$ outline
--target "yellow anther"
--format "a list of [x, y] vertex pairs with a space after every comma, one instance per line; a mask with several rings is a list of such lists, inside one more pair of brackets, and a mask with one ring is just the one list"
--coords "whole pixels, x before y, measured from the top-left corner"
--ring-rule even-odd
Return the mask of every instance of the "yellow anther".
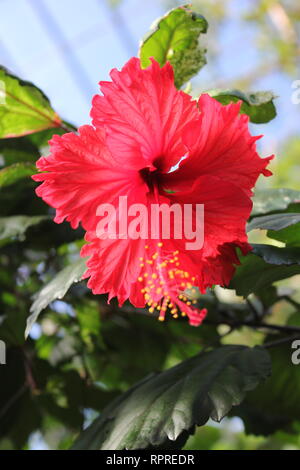
[[139, 276], [138, 279], [139, 282], [142, 282], [143, 281], [143, 277]]
[[163, 245], [162, 241], [161, 243], [160, 241], [157, 245], [158, 247], [162, 247]]
[[153, 273], [152, 276], [153, 279], [157, 279], [157, 277], [158, 277], [156, 273]]
[[164, 321], [164, 316], [159, 316], [158, 319], [160, 321]]
[[164, 262], [160, 264], [159, 265], [160, 268], [164, 268], [168, 265], [166, 264], [168, 263]]
[[154, 312], [154, 308], [152, 306], [150, 309], [149, 307], [149, 312], [152, 313]]

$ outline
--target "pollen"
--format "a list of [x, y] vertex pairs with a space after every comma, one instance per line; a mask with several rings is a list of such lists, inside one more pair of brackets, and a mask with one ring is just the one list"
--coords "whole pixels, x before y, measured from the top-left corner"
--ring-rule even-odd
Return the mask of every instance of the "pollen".
[[149, 254], [146, 258], [139, 258], [143, 260], [141, 273], [137, 279], [144, 284], [140, 291], [143, 295], [150, 314], [152, 314], [156, 312], [159, 320], [163, 322], [168, 314], [173, 318], [188, 317], [191, 325], [197, 326], [201, 324], [207, 313], [206, 309], [198, 309], [196, 300], [189, 299], [185, 292], [187, 288], [192, 290], [193, 294], [197, 292], [194, 286], [195, 276], [191, 276], [189, 272], [181, 267], [179, 250], [169, 254], [166, 249], [161, 249], [164, 243], [160, 242], [157, 245], [159, 250]]

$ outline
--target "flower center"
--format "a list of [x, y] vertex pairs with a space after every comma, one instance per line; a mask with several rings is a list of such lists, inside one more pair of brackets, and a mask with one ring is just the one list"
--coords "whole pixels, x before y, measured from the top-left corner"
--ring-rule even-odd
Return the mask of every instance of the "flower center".
[[159, 170], [156, 168], [152, 169], [148, 167], [147, 167], [140, 170], [140, 174], [142, 178], [147, 185], [150, 191], [152, 192], [155, 186], [156, 184], [157, 186], [158, 180]]

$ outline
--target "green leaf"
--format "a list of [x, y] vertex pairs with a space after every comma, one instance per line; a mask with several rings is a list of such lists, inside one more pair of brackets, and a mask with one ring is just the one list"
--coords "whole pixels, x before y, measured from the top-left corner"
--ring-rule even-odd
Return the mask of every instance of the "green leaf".
[[59, 117], [52, 108], [48, 99], [42, 92], [42, 91], [31, 83], [23, 81], [12, 75], [4, 68], [0, 67], [1, 98], [0, 113], [0, 138], [6, 138], [22, 136], [43, 130], [60, 126], [61, 122]]
[[15, 163], [19, 163], [23, 162], [25, 163], [29, 162], [34, 163], [40, 156], [39, 150], [32, 142], [30, 138], [32, 136], [25, 136], [23, 137], [14, 138], [6, 139], [0, 139], [0, 166], [7, 166]]
[[1, 245], [7, 242], [11, 239], [18, 239], [22, 241], [24, 239], [24, 235], [27, 229], [32, 226], [49, 219], [49, 216], [34, 216], [16, 215], [18, 216], [2, 217], [0, 219], [0, 235]]
[[[269, 214], [267, 213], [283, 211], [288, 208], [292, 204], [300, 204], [300, 191], [284, 188], [274, 188], [272, 189], [256, 190], [253, 200], [253, 210], [251, 214], [251, 217], [258, 215]], [[300, 211], [300, 205], [299, 208]]]
[[158, 20], [153, 28], [141, 44], [139, 52], [141, 63], [144, 68], [150, 65], [150, 57], [154, 58], [162, 66], [169, 60], [174, 69], [176, 87], [179, 88], [194, 75], [205, 65], [206, 61], [205, 55], [206, 49], [199, 45], [199, 39], [200, 35], [206, 33], [208, 26], [207, 22], [204, 17], [190, 10], [188, 6], [182, 6], [169, 11], [166, 15]]
[[[299, 399], [300, 381], [299, 366], [292, 364], [292, 355], [295, 349], [292, 349], [292, 339], [290, 343], [284, 344], [275, 348], [270, 349], [270, 353], [272, 361], [272, 375], [266, 382], [258, 386], [256, 390], [247, 395], [245, 402], [241, 405], [241, 409], [237, 409], [238, 413], [244, 420], [247, 433], [260, 434], [271, 434], [296, 420], [300, 420], [300, 404]], [[271, 342], [274, 340], [273, 336], [268, 336], [265, 342]], [[275, 338], [278, 339], [278, 334]]]
[[182, 435], [186, 437], [193, 432], [195, 425], [204, 425], [210, 417], [215, 421], [219, 421], [228, 413], [232, 406], [237, 405], [243, 400], [246, 392], [256, 387], [261, 380], [265, 379], [269, 376], [271, 367], [268, 353], [261, 348], [249, 348], [242, 346], [226, 346], [212, 351], [200, 354], [189, 359], [172, 368], [153, 376], [148, 377], [123, 394], [103, 410], [102, 414], [82, 434], [74, 445], [73, 449], [96, 449], [107, 450], [161, 448], [167, 449], [173, 443], [178, 441]]
[[27, 325], [25, 333], [27, 337], [31, 328], [37, 319], [41, 311], [47, 307], [52, 302], [57, 299], [62, 299], [72, 284], [81, 280], [83, 274], [86, 269], [86, 259], [80, 258], [78, 261], [68, 266], [58, 273], [47, 285], [43, 287], [36, 297], [35, 300], [30, 309], [31, 314], [27, 320]]
[[289, 212], [287, 213], [278, 213], [265, 216], [257, 217], [253, 218], [248, 225], [247, 230], [250, 231], [254, 229], [259, 229], [268, 230], [267, 234], [269, 238], [271, 238], [282, 242], [289, 246], [300, 246], [300, 213], [295, 213]]
[[229, 288], [235, 289], [237, 294], [246, 297], [252, 292], [256, 292], [271, 285], [275, 282], [292, 276], [300, 273], [300, 248], [295, 247], [287, 248], [280, 248], [269, 245], [253, 245], [253, 251], [246, 256], [241, 258], [241, 266], [238, 267], [234, 277], [230, 283]]
[[16, 182], [20, 179], [31, 176], [37, 172], [36, 167], [32, 164], [28, 162], [22, 163], [16, 163], [1, 170], [0, 171], [0, 188], [12, 184]]
[[265, 216], [257, 217], [253, 218], [246, 228], [248, 232], [255, 229], [270, 230], [279, 231], [283, 229], [292, 225], [298, 224], [300, 221], [300, 213], [280, 213], [278, 214], [273, 214]]
[[288, 246], [300, 246], [300, 223], [296, 223], [296, 224], [289, 226], [278, 231], [270, 230], [267, 233], [268, 237], [282, 242], [286, 244]]
[[257, 124], [269, 122], [276, 117], [276, 109], [273, 100], [277, 97], [271, 92], [258, 92], [244, 93], [238, 90], [221, 90], [217, 89], [215, 90], [211, 90], [207, 92], [208, 94], [224, 105], [226, 105], [232, 102], [242, 101], [241, 112], [248, 115], [250, 117], [250, 121]]
[[253, 254], [261, 257], [266, 263], [276, 265], [300, 265], [300, 248], [296, 247], [290, 247], [292, 248], [286, 247], [281, 248], [274, 246], [270, 245], [258, 244], [252, 244], [253, 250], [252, 249]]
[[[95, 380], [100, 380], [106, 384], [109, 388], [121, 388], [125, 390], [149, 373], [155, 370], [159, 370], [163, 367], [172, 344], [177, 338], [171, 335], [171, 331], [149, 316], [142, 315], [137, 312], [128, 314], [122, 311], [118, 313], [110, 314], [108, 321], [103, 321], [101, 327], [101, 332], [106, 351], [104, 356], [102, 351], [99, 356], [89, 356], [89, 366], [92, 374]], [[134, 343], [131, 338], [135, 338]], [[109, 363], [109, 367], [104, 366]]]

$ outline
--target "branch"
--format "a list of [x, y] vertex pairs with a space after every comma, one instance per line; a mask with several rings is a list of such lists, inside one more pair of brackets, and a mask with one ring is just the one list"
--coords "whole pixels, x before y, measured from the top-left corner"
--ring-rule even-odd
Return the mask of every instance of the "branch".
[[76, 131], [76, 128], [70, 125], [68, 125], [63, 122], [61, 122], [61, 125], [60, 123], [59, 128], [63, 130], [67, 133]]
[[269, 349], [270, 348], [278, 346], [285, 343], [294, 341], [295, 339], [299, 339], [300, 337], [299, 335], [293, 335], [283, 338], [279, 339], [275, 341], [263, 344], [262, 343], [262, 347]]
[[259, 328], [275, 330], [277, 331], [289, 333], [296, 333], [300, 334], [300, 327], [289, 325], [280, 325], [264, 323], [260, 322], [242, 321], [234, 321], [222, 320], [215, 322], [208, 319], [207, 319], [203, 322], [209, 324], [210, 324], [218, 326], [224, 324], [229, 326], [233, 328], [237, 328], [241, 326], [247, 326], [256, 329], [261, 329]]

